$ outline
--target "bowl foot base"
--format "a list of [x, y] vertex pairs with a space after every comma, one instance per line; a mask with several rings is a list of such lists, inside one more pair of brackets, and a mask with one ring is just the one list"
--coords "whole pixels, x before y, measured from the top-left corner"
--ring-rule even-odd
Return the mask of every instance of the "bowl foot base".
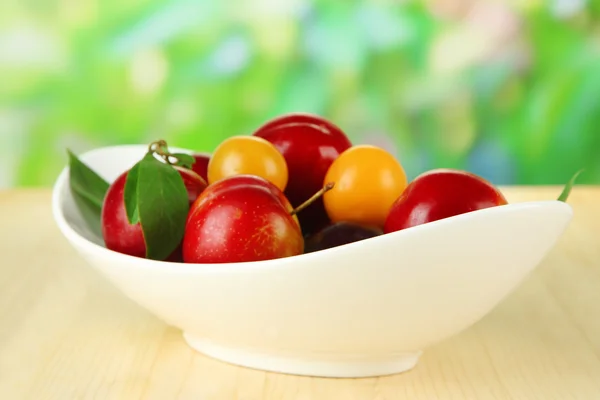
[[195, 350], [207, 356], [227, 363], [249, 368], [279, 373], [317, 377], [340, 378], [350, 378], [373, 377], [401, 373], [410, 370], [415, 367], [421, 354], [420, 350], [416, 352], [399, 353], [376, 357], [369, 356], [346, 359], [342, 357], [337, 358], [321, 359], [317, 355], [310, 357], [298, 357], [275, 354], [260, 353], [244, 349], [232, 348], [218, 345], [208, 340], [194, 336], [184, 332], [183, 336], [188, 345]]

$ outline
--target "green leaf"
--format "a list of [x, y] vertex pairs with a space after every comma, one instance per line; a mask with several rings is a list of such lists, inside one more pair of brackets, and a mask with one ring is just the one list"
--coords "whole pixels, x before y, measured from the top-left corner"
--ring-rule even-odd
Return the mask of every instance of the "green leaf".
[[102, 207], [105, 195], [110, 185], [94, 171], [85, 164], [79, 160], [77, 156], [67, 149], [69, 160], [69, 182], [71, 191], [77, 206], [86, 222], [93, 232], [101, 235], [101, 215]]
[[558, 201], [566, 202], [574, 184], [576, 179], [579, 175], [579, 174], [583, 172], [583, 169], [576, 172], [567, 183], [564, 188], [562, 192], [558, 198]]
[[129, 223], [133, 225], [139, 223], [139, 214], [137, 192], [138, 179], [139, 163], [136, 163], [128, 172], [124, 188], [124, 200], [126, 212], [128, 219]]
[[175, 153], [171, 154], [172, 157], [176, 157], [178, 161], [176, 165], [186, 168], [191, 169], [193, 164], [196, 162], [196, 159], [191, 155], [183, 153]]
[[131, 220], [140, 222], [144, 236], [147, 250], [146, 257], [150, 259], [164, 260], [177, 248], [183, 238], [189, 206], [187, 191], [182, 178], [178, 171], [170, 165], [160, 161], [154, 157], [152, 153], [148, 153], [133, 167], [134, 171], [131, 179], [126, 180], [125, 203], [128, 208], [127, 215]]
[[69, 156], [70, 178], [70, 185], [76, 190], [77, 194], [82, 196], [101, 209], [103, 203], [104, 197], [109, 186], [109, 184], [94, 171], [89, 167], [78, 159], [78, 157], [69, 150], [66, 150]]
[[100, 237], [102, 234], [101, 217], [102, 213], [102, 205], [104, 201], [104, 197], [109, 186], [107, 182], [89, 167], [80, 160], [71, 150], [67, 149], [67, 153], [69, 157], [69, 186], [76, 204], [84, 220], [90, 229]]

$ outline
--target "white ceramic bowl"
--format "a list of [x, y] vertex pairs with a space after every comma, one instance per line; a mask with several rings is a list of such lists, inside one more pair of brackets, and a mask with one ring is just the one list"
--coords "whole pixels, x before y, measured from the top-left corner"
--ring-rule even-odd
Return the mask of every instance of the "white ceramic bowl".
[[[182, 264], [152, 261], [119, 254], [103, 247], [102, 240], [87, 230], [70, 193], [66, 168], [56, 182], [53, 195], [53, 213], [60, 230], [85, 260], [129, 297], [167, 323], [181, 329], [185, 339], [191, 347], [211, 357], [242, 366], [292, 374], [332, 377], [359, 377], [383, 375], [405, 371], [415, 366], [423, 349], [465, 329], [483, 317], [520, 283], [541, 261], [564, 231], [573, 216], [569, 204], [553, 200], [520, 203], [481, 210], [328, 250], [282, 259], [251, 263], [225, 264]], [[81, 159], [107, 180], [112, 181], [144, 155], [147, 146], [132, 145], [103, 148], [80, 155]]]

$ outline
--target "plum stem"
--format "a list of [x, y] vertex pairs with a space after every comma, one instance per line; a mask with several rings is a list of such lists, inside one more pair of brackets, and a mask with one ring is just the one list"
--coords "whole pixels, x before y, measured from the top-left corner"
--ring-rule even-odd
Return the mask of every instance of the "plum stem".
[[308, 199], [293, 210], [290, 213], [292, 216], [297, 214], [309, 206], [316, 200], [320, 197], [325, 193], [333, 188], [335, 184], [334, 182], [330, 182], [326, 184], [321, 189], [314, 194]]
[[[154, 153], [160, 156], [167, 164], [172, 165], [177, 165], [179, 161], [176, 156], [172, 155], [170, 152], [166, 141], [162, 139], [151, 142], [148, 147], [148, 153]], [[175, 159], [175, 161], [172, 160]]]

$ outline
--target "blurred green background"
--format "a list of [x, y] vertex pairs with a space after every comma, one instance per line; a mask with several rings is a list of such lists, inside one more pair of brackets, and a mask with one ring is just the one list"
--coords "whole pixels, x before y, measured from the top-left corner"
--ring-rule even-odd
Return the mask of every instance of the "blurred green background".
[[182, 0], [2, 0], [0, 7], [0, 187], [51, 185], [66, 161], [66, 146], [79, 153], [100, 146], [127, 143], [146, 143], [162, 137], [172, 145], [210, 152], [226, 136], [249, 133], [268, 119], [286, 112], [303, 111], [321, 114], [341, 126], [355, 143], [372, 143], [386, 147], [400, 158], [410, 178], [430, 168], [451, 167], [471, 170], [499, 184], [564, 184], [577, 169], [587, 168], [579, 183], [600, 183], [600, 3], [582, 0], [480, 2], [463, 0], [397, 1], [256, 0], [252, 1]]

